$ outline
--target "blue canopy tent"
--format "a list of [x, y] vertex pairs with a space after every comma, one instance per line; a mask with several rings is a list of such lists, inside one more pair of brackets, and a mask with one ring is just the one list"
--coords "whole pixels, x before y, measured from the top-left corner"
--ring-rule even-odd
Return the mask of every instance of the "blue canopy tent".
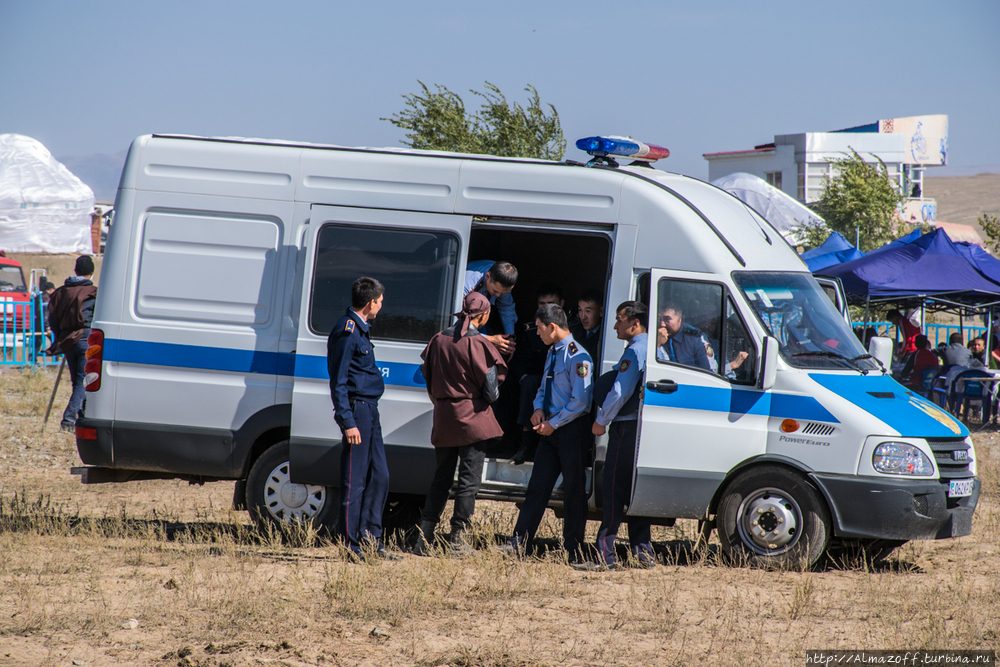
[[838, 232], [832, 232], [822, 245], [805, 252], [800, 256], [806, 263], [810, 271], [814, 272], [827, 267], [863, 257], [863, 253], [850, 244], [843, 235]]
[[914, 242], [921, 237], [922, 233], [920, 229], [915, 229], [907, 234], [867, 253], [869, 254], [879, 253], [894, 248]]
[[993, 281], [1000, 283], [1000, 261], [988, 253], [982, 248], [976, 245], [966, 242], [955, 243], [956, 247], [971, 264], [976, 267], [978, 271]]
[[952, 242], [943, 229], [938, 228], [910, 242], [876, 250], [859, 259], [817, 270], [817, 274], [840, 279], [850, 300], [865, 303], [865, 327], [868, 320], [868, 305], [873, 302], [890, 302], [920, 306], [922, 310], [941, 311], [945, 310], [956, 311], [961, 315], [985, 312], [987, 329], [991, 327], [993, 311], [1000, 301], [1000, 261], [981, 256], [967, 247], [963, 248]]
[[943, 229], [937, 229], [909, 242], [872, 252], [861, 258], [819, 270], [817, 274], [839, 278], [849, 296], [863, 301], [926, 301], [931, 298], [946, 309], [950, 307], [986, 307], [1000, 303], [1000, 280], [995, 282], [982, 273], [968, 257], [969, 251], [964, 252], [948, 238]]

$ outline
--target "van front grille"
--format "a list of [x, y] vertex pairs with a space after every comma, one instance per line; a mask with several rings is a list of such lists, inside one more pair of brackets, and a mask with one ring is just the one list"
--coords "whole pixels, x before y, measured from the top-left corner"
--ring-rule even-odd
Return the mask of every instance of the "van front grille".
[[970, 478], [974, 476], [970, 469], [971, 457], [971, 451], [969, 446], [964, 440], [958, 439], [951, 440], [943, 439], [941, 440], [929, 440], [929, 444], [935, 458], [940, 474], [940, 479], [944, 481], [955, 479]]

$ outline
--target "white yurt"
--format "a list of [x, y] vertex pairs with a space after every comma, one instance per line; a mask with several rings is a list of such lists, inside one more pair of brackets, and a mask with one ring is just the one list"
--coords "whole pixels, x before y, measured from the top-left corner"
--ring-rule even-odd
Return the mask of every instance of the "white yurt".
[[92, 190], [53, 157], [44, 145], [32, 138], [16, 134], [0, 134], [0, 250], [12, 252], [92, 253], [91, 226], [91, 213], [94, 207], [94, 195]]

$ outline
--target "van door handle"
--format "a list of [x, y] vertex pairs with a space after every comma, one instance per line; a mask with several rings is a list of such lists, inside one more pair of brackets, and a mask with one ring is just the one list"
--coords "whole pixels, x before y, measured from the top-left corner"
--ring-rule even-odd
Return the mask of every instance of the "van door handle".
[[663, 380], [661, 381], [649, 381], [645, 384], [647, 389], [661, 393], [667, 394], [674, 393], [679, 388], [676, 382], [672, 380]]

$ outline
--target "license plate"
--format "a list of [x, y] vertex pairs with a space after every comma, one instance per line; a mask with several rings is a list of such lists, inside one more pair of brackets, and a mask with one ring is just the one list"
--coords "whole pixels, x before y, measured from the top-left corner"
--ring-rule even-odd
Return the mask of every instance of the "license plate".
[[969, 496], [972, 494], [974, 480], [970, 479], [966, 480], [954, 480], [950, 481], [948, 496], [949, 498]]

